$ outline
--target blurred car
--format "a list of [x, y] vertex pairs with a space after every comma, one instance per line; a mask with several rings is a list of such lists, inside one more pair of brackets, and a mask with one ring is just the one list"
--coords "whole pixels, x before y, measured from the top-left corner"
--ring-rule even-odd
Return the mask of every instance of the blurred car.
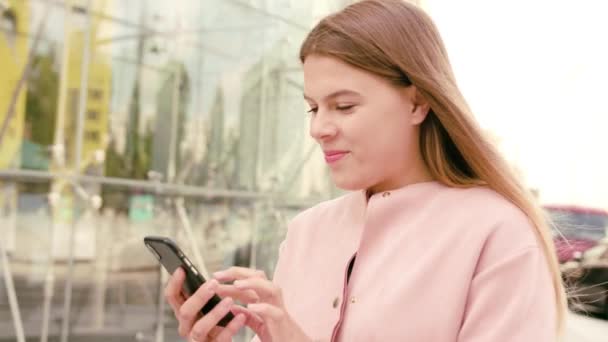
[[608, 320], [608, 238], [604, 238], [594, 247], [589, 249], [572, 260], [562, 264], [562, 272], [568, 289], [570, 306], [574, 311], [599, 314]]
[[543, 207], [547, 212], [552, 222], [552, 226], [554, 235], [554, 241], [558, 256], [559, 262], [563, 264], [574, 259], [576, 255], [581, 255], [598, 244], [599, 241], [606, 237], [606, 233], [608, 228], [608, 211], [592, 208], [576, 206], [561, 205], [548, 205]]

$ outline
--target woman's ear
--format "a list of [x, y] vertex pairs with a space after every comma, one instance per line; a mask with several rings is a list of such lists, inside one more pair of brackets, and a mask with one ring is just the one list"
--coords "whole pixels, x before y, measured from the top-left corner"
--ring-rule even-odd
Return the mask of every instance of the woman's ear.
[[426, 118], [430, 110], [430, 105], [426, 99], [414, 85], [412, 85], [413, 89], [412, 99], [413, 103], [412, 111], [411, 115], [412, 125], [420, 125]]

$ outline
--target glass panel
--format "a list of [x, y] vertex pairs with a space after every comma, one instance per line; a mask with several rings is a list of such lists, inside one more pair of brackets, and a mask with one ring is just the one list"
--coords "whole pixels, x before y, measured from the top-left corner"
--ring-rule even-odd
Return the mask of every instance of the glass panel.
[[[148, 234], [173, 237], [200, 267], [211, 272], [232, 265], [253, 266], [272, 274], [280, 241], [284, 238], [287, 221], [300, 210], [334, 194], [323, 164], [307, 134], [308, 121], [302, 96], [303, 82], [297, 55], [300, 42], [319, 13], [339, 8], [340, 2], [279, 0], [269, 1], [138, 1], [93, 0], [89, 12], [85, 0], [9, 0], [0, 20], [0, 65], [4, 75], [0, 87], [0, 117], [3, 122], [10, 104], [14, 102], [14, 112], [0, 148], [0, 204], [0, 229], [10, 268], [3, 271], [3, 277], [11, 277], [26, 335], [56, 339], [66, 332], [76, 340], [120, 335], [128, 339], [150, 340], [156, 335], [158, 324], [163, 324], [166, 341], [178, 339], [176, 323], [166, 303], [160, 317], [157, 313], [162, 281], [159, 265], [144, 247], [141, 239]], [[13, 292], [1, 281], [0, 296], [0, 340], [18, 337], [8, 299]], [[281, 201], [261, 199], [268, 193], [280, 194]], [[27, 82], [17, 88], [25, 70], [31, 71]], [[65, 178], [69, 174], [82, 175], [89, 178]], [[215, 195], [229, 188], [238, 192]], [[32, 58], [30, 70], [25, 68], [30, 54]], [[67, 315], [66, 294], [71, 294]]]

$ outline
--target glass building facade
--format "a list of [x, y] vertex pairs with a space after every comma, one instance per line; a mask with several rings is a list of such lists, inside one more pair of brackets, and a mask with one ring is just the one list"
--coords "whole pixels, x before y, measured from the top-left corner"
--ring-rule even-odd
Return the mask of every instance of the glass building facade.
[[302, 94], [303, 81], [298, 55], [299, 45], [319, 17], [345, 6], [352, 1], [246, 0], [7, 0], [1, 0], [0, 9], [0, 251], [2, 279], [0, 283], [0, 341], [164, 341], [178, 340], [175, 319], [161, 295], [167, 276], [141, 242], [145, 235], [162, 235], [174, 238], [205, 273], [233, 265], [251, 266], [272, 273], [279, 244], [284, 235], [287, 220], [303, 208], [339, 194], [329, 181], [322, 157], [313, 141], [307, 136], [308, 120]]

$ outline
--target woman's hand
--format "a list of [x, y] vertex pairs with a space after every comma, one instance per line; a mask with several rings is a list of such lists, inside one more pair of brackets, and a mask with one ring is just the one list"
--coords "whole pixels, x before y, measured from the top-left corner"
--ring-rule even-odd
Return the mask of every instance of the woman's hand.
[[229, 269], [215, 273], [214, 276], [218, 281], [225, 282], [233, 282], [234, 290], [229, 290], [229, 292], [237, 291], [243, 294], [247, 293], [249, 298], [253, 298], [257, 297], [257, 301], [249, 302], [246, 309], [244, 308], [235, 307], [235, 313], [241, 314], [245, 314], [247, 317], [245, 324], [255, 332], [262, 342], [281, 342], [285, 341], [296, 342], [305, 342], [312, 341], [290, 316], [286, 310], [283, 299], [281, 289], [269, 280], [262, 271], [239, 267], [231, 267]]
[[[179, 323], [178, 333], [189, 341], [198, 342], [212, 341], [225, 342], [232, 341], [232, 337], [244, 326], [247, 318], [246, 313], [238, 313], [234, 310], [233, 299], [230, 297], [226, 297], [207, 314], [203, 316], [200, 313], [201, 308], [217, 293], [220, 286], [216, 280], [211, 280], [203, 284], [193, 295], [186, 299], [181, 292], [186, 273], [179, 267], [173, 274], [165, 289], [165, 297], [171, 306], [176, 317]], [[224, 328], [217, 326], [217, 323], [227, 314], [231, 311], [236, 314], [235, 318]]]

